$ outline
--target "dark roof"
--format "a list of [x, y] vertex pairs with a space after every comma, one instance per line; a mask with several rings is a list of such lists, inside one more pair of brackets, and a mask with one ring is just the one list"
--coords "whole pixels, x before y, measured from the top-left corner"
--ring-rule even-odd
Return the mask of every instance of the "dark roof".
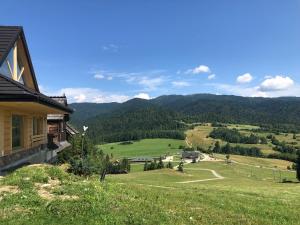
[[49, 96], [50, 98], [66, 106], [68, 106], [67, 99], [65, 95], [63, 96]]
[[35, 75], [32, 63], [27, 44], [23, 29], [21, 26], [0, 26], [0, 66], [1, 66], [7, 57], [10, 51], [14, 44], [18, 39], [20, 37], [23, 42], [30, 69], [35, 87], [35, 88], [39, 93], [39, 89]]
[[31, 102], [35, 102], [55, 108], [66, 112], [71, 113], [74, 111], [70, 108], [61, 104], [47, 96], [44, 95], [39, 92], [33, 90], [26, 87], [20, 83], [13, 80], [12, 79], [0, 74], [0, 102], [3, 101], [7, 102], [8, 101], [14, 101]]

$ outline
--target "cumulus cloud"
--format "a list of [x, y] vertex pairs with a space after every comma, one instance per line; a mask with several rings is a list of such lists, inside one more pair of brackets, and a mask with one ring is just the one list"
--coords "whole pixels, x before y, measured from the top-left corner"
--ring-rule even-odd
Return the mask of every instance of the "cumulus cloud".
[[177, 88], [183, 87], [187, 87], [191, 85], [187, 82], [185, 81], [173, 81], [172, 84], [174, 87], [179, 87]]
[[234, 85], [226, 84], [217, 84], [219, 83], [211, 84], [205, 84], [214, 87], [218, 91], [224, 94], [231, 94], [240, 96], [251, 97], [273, 97], [292, 96], [296, 96], [300, 97], [300, 85], [296, 83], [289, 77], [279, 76], [272, 77], [268, 76], [261, 84], [251, 87], [245, 87], [238, 84]]
[[212, 80], [216, 78], [216, 75], [214, 74], [212, 74], [208, 76], [208, 80]]
[[133, 97], [135, 98], [145, 99], [148, 100], [152, 98], [148, 95], [150, 94], [144, 93], [140, 93], [136, 95]]
[[269, 77], [262, 82], [259, 87], [260, 91], [269, 92], [275, 91], [279, 91], [286, 90], [290, 88], [294, 85], [294, 82], [290, 77], [286, 76], [286, 77], [278, 75], [278, 76], [273, 77]]
[[245, 73], [245, 74], [238, 76], [236, 80], [237, 82], [237, 83], [241, 84], [250, 83], [253, 79], [252, 75], [249, 73]]
[[210, 73], [211, 71], [209, 67], [205, 65], [199, 65], [199, 66], [192, 69], [187, 70], [185, 73], [188, 74], [195, 74], [206, 73]]
[[259, 90], [259, 87], [252, 87], [246, 88], [239, 85], [221, 84], [209, 84], [207, 85], [212, 86], [217, 89], [218, 93], [234, 95], [248, 97], [269, 97], [266, 93]]

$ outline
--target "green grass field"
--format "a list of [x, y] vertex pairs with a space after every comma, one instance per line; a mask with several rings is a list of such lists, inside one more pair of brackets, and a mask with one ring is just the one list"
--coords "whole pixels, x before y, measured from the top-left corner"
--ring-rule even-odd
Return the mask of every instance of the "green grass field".
[[[97, 176], [86, 179], [68, 174], [60, 167], [46, 166], [24, 167], [9, 175], [0, 181], [0, 224], [10, 225], [25, 224], [173, 224], [223, 224], [227, 225], [242, 224], [267, 224], [284, 225], [299, 224], [300, 190], [300, 183], [280, 183], [278, 179], [286, 178], [294, 182], [295, 173], [289, 172], [274, 173], [272, 169], [257, 168], [250, 166], [235, 164], [228, 165], [223, 162], [201, 162], [196, 164], [185, 165], [183, 173], [167, 169], [143, 172], [135, 172], [124, 175], [109, 175], [104, 183], [100, 183]], [[214, 170], [225, 179], [217, 179], [208, 169]], [[191, 183], [176, 183], [195, 180], [199, 182]], [[216, 180], [200, 181], [204, 179], [214, 179]]]
[[[233, 155], [229, 156], [234, 163], [226, 164], [224, 155], [216, 154], [219, 161], [201, 162], [184, 165], [184, 173], [169, 169], [143, 171], [143, 163], [132, 164], [130, 174], [107, 175], [105, 182], [100, 184], [98, 175], [86, 178], [75, 176], [66, 172], [66, 165], [59, 166], [43, 165], [29, 166], [19, 169], [0, 180], [0, 224], [6, 225], [31, 224], [37, 225], [44, 224], [144, 224], [161, 224], [180, 225], [185, 224], [220, 225], [299, 225], [300, 191], [300, 184], [296, 180], [295, 172], [285, 170], [291, 163], [283, 160], [259, 158]], [[185, 145], [185, 141], [166, 139], [145, 139], [126, 146], [115, 143], [98, 146], [106, 153], [112, 153], [116, 158], [140, 156], [157, 156], [168, 154], [172, 155], [180, 152], [179, 145]], [[213, 128], [209, 126], [199, 126], [194, 129], [187, 131], [188, 140], [194, 144], [200, 144], [207, 147], [216, 141], [206, 137]], [[239, 125], [242, 132], [251, 132], [252, 127]], [[277, 135], [281, 138], [292, 139], [291, 135]], [[283, 179], [290, 183], [282, 183]], [[175, 160], [180, 160], [177, 154]], [[173, 166], [179, 165], [174, 161]]]
[[[133, 144], [126, 145], [122, 145], [119, 143], [113, 143], [97, 146], [100, 148], [107, 154], [111, 154], [111, 153], [117, 158], [127, 157], [148, 156], [159, 156], [157, 157], [167, 154], [175, 154], [179, 152], [180, 152], [179, 147], [181, 145], [185, 145], [185, 142], [181, 140], [169, 139], [145, 139], [138, 141], [134, 141]], [[171, 146], [168, 145], [170, 144]]]

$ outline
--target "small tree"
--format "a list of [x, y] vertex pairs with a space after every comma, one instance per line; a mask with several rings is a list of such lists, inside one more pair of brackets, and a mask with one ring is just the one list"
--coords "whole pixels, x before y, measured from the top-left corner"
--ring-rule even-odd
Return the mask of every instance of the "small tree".
[[173, 169], [173, 165], [172, 165], [171, 161], [169, 161], [166, 166], [166, 168]]
[[214, 149], [213, 147], [213, 152], [216, 153], [217, 153], [221, 152], [221, 148], [220, 143], [218, 140], [215, 144]]
[[296, 133], [293, 134], [293, 139], [297, 139]]
[[147, 171], [148, 169], [148, 162], [146, 161], [144, 165], [144, 171]]
[[157, 165], [157, 169], [161, 169], [164, 168], [164, 164], [162, 160], [162, 156], [161, 158], [160, 156], [159, 161]]
[[179, 163], [178, 170], [178, 171], [183, 172], [183, 165], [184, 165], [182, 161]]
[[297, 178], [300, 182], [300, 150], [298, 150], [297, 154], [298, 156], [296, 162], [296, 168]]
[[226, 156], [226, 163], [228, 164], [230, 159], [230, 155], [228, 153]]

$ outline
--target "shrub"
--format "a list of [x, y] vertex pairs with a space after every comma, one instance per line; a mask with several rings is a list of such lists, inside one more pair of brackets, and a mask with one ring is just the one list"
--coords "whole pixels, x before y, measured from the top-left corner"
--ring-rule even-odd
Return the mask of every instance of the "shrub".
[[184, 166], [183, 162], [180, 162], [178, 166], [178, 171], [183, 172], [184, 172], [183, 169], [183, 164]]
[[166, 168], [173, 169], [173, 165], [172, 165], [171, 161], [169, 161], [166, 166]]

